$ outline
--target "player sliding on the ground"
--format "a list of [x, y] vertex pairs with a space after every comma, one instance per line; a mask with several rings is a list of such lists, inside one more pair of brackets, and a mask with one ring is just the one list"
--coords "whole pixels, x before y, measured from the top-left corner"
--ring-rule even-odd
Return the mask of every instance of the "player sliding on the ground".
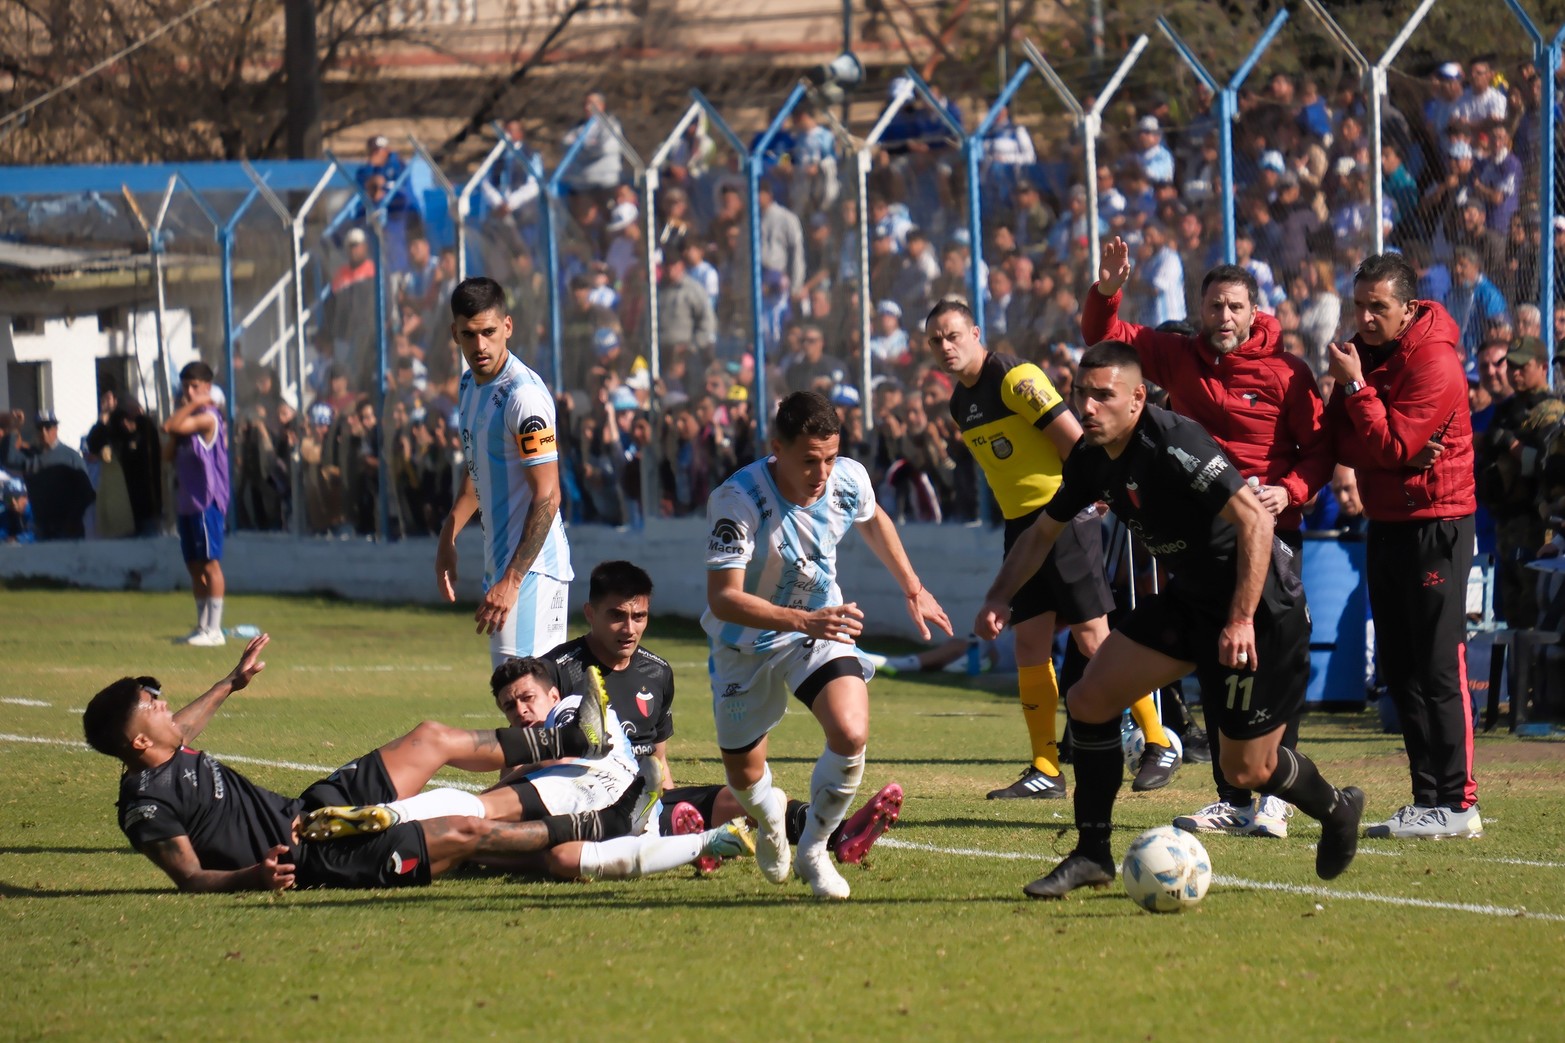
[[1108, 885], [1116, 873], [1110, 846], [1113, 805], [1122, 780], [1120, 713], [1144, 692], [1159, 689], [1195, 670], [1221, 732], [1222, 771], [1234, 784], [1278, 796], [1322, 822], [1315, 869], [1323, 880], [1341, 875], [1355, 856], [1365, 795], [1353, 786], [1338, 790], [1325, 780], [1309, 757], [1280, 745], [1285, 723], [1303, 701], [1308, 677], [1309, 618], [1302, 587], [1286, 559], [1292, 551], [1274, 537], [1271, 515], [1211, 437], [1191, 420], [1146, 404], [1146, 389], [1134, 347], [1108, 340], [1088, 348], [1080, 362], [1073, 391], [1083, 430], [1082, 440], [1065, 462], [1061, 487], [1038, 520], [1018, 539], [989, 591], [974, 626], [980, 636], [993, 637], [1006, 622], [1013, 594], [1043, 563], [1055, 539], [1078, 512], [1100, 498], [1173, 573], [1162, 592], [1144, 599], [1110, 635], [1066, 698], [1075, 742], [1077, 847], [1052, 872], [1023, 889], [1034, 898], [1059, 898], [1078, 887]]
[[[656, 832], [594, 844], [562, 844], [539, 856], [551, 874], [566, 879], [581, 877], [608, 878], [639, 875], [693, 862], [700, 873], [712, 873], [722, 860], [703, 837], [709, 823], [725, 823], [745, 813], [725, 785], [675, 786], [667, 760], [667, 743], [674, 731], [675, 678], [670, 664], [641, 644], [650, 620], [651, 577], [633, 562], [618, 560], [598, 563], [590, 575], [588, 600], [582, 609], [589, 628], [586, 634], [556, 647], [541, 658], [551, 664], [554, 686], [565, 696], [586, 690], [593, 669], [599, 671], [612, 708], [636, 758], [654, 758], [661, 778], [663, 809]], [[838, 827], [827, 843], [839, 862], [858, 863], [900, 814], [902, 787], [892, 781]], [[807, 820], [808, 804], [790, 799], [785, 814], [789, 843], [797, 842]], [[509, 693], [495, 687], [496, 702], [511, 724], [521, 723]]]
[[854, 526], [903, 590], [909, 614], [927, 641], [930, 622], [951, 635], [949, 618], [912, 569], [889, 517], [877, 507], [869, 477], [862, 464], [838, 456], [840, 425], [835, 409], [817, 393], [795, 393], [782, 400], [776, 416], [771, 457], [750, 464], [724, 482], [709, 498], [708, 609], [701, 622], [708, 636], [716, 731], [728, 782], [740, 806], [758, 825], [757, 861], [765, 877], [780, 885], [790, 870], [784, 795], [774, 787], [767, 759], [767, 735], [785, 715], [789, 690], [814, 714], [825, 732], [826, 746], [811, 775], [809, 816], [799, 840], [794, 867], [818, 897], [848, 898], [850, 886], [831, 863], [827, 839], [843, 820], [862, 780], [869, 719], [867, 681], [874, 671], [853, 646], [864, 616], [855, 603], [844, 604], [837, 580], [837, 545]]
[[[181, 710], [172, 713], [153, 677], [120, 678], [92, 697], [82, 721], [89, 746], [124, 763], [118, 805], [120, 826], [133, 845], [167, 873], [182, 891], [281, 890], [297, 886], [372, 887], [422, 885], [474, 856], [523, 854], [573, 840], [598, 840], [630, 831], [641, 785], [638, 779], [611, 808], [530, 822], [496, 821], [516, 814], [519, 798], [509, 789], [479, 796], [450, 788], [420, 792], [438, 769], [448, 765], [478, 773], [565, 756], [600, 755], [607, 749], [602, 705], [585, 707], [574, 725], [557, 729], [461, 730], [428, 720], [400, 738], [341, 767], [294, 799], [260, 787], [208, 754], [189, 748], [230, 694], [246, 687], [266, 665], [259, 657], [271, 638], [263, 634], [248, 643], [235, 669]], [[382, 831], [323, 843], [300, 843], [301, 821], [311, 810], [332, 805], [365, 805], [388, 800], [399, 821]]]

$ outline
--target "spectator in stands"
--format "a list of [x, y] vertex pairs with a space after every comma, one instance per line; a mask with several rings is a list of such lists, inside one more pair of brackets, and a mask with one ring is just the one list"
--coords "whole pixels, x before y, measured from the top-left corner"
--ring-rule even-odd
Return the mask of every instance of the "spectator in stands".
[[84, 516], [96, 496], [83, 459], [78, 452], [59, 440], [59, 420], [51, 410], [40, 410], [33, 420], [38, 442], [26, 444], [18, 431], [9, 432], [0, 447], [5, 450], [0, 459], [9, 471], [23, 476], [28, 491], [38, 541], [85, 538]]
[[377, 532], [378, 499], [381, 480], [381, 465], [383, 454], [380, 430], [374, 402], [367, 396], [358, 399], [351, 414], [354, 422], [350, 426], [350, 449], [355, 455], [357, 465], [351, 490], [356, 530], [360, 535], [371, 536]]
[[621, 183], [623, 174], [621, 148], [616, 133], [623, 133], [618, 119], [607, 114], [603, 95], [594, 91], [586, 94], [583, 100], [584, 118], [568, 131], [562, 140], [562, 145], [568, 149], [581, 139], [586, 138], [574, 162], [561, 180], [571, 192], [588, 195], [601, 204], [607, 203], [615, 188]]
[[163, 491], [161, 442], [156, 424], [147, 416], [135, 399], [115, 397], [109, 410], [89, 432], [87, 439], [88, 453], [104, 458], [106, 472], [112, 469], [122, 478], [129, 503], [134, 535], [148, 537], [161, 534], [163, 518]]
[[1467, 245], [1455, 249], [1452, 271], [1453, 280], [1450, 291], [1443, 304], [1461, 333], [1457, 345], [1463, 353], [1463, 363], [1475, 354], [1486, 333], [1490, 321], [1506, 317], [1506, 305], [1503, 296], [1483, 271], [1481, 261], [1476, 251]]
[[987, 197], [987, 204], [996, 208], [993, 212], [998, 212], [1012, 206], [1014, 189], [1025, 175], [1025, 171], [1038, 161], [1032, 138], [1026, 128], [1012, 120], [1008, 107], [1002, 107], [981, 143], [982, 153], [981, 183]]
[[1520, 202], [1523, 177], [1521, 162], [1511, 149], [1512, 139], [1510, 129], [1502, 123], [1489, 129], [1490, 152], [1479, 166], [1474, 186], [1475, 193], [1489, 206], [1488, 224], [1491, 230], [1502, 234], [1509, 229], [1512, 217], [1517, 212]]
[[1448, 129], [1456, 117], [1458, 108], [1463, 96], [1463, 75], [1460, 63], [1446, 62], [1438, 67], [1433, 76], [1433, 89], [1431, 97], [1425, 102], [1424, 109], [1425, 122], [1435, 135], [1439, 146], [1444, 149], [1448, 142]]
[[[1240, 230], [1235, 237], [1236, 264], [1249, 272], [1256, 281], [1259, 295], [1256, 303], [1258, 310], [1271, 311], [1286, 297], [1285, 287], [1279, 285], [1271, 266], [1264, 261], [1254, 256], [1254, 239], [1247, 230]], [[1145, 259], [1138, 258], [1138, 270], [1146, 265]], [[1142, 323], [1146, 325], [1157, 325], [1154, 323]]]
[[1416, 215], [1420, 199], [1416, 182], [1405, 163], [1402, 154], [1394, 143], [1386, 142], [1382, 146], [1382, 157], [1383, 195], [1392, 202], [1392, 221], [1398, 226]]
[[1463, 92], [1456, 104], [1452, 116], [1452, 122], [1458, 122], [1474, 133], [1485, 133], [1504, 124], [1507, 116], [1507, 98], [1505, 93], [1495, 86], [1493, 68], [1488, 61], [1475, 61], [1469, 66], [1467, 90]]
[[712, 294], [690, 274], [686, 265], [688, 252], [671, 252], [665, 256], [661, 281], [658, 288], [658, 331], [660, 344], [666, 347], [676, 344], [687, 344], [705, 356], [716, 346], [716, 317], [712, 305]]
[[873, 372], [878, 375], [899, 372], [913, 361], [907, 332], [903, 327], [903, 310], [894, 300], [882, 300], [876, 306], [871, 336], [868, 345], [872, 360]]
[[802, 287], [807, 279], [803, 230], [799, 217], [776, 201], [775, 194], [769, 182], [763, 180], [759, 191], [760, 218], [760, 260], [763, 271], [786, 275], [789, 287]]
[[847, 382], [847, 367], [841, 359], [827, 354], [824, 332], [815, 324], [805, 323], [799, 327], [800, 356], [786, 368], [784, 375], [788, 392], [816, 391], [829, 398], [834, 388], [839, 384]]
[[1146, 115], [1137, 121], [1134, 154], [1139, 165], [1149, 180], [1155, 183], [1173, 182], [1175, 171], [1173, 157], [1163, 141], [1162, 128], [1156, 116]]
[[1140, 304], [1138, 320], [1141, 324], [1154, 327], [1166, 321], [1183, 320], [1186, 316], [1185, 289], [1185, 273], [1178, 253], [1170, 246], [1163, 227], [1150, 223], [1143, 231], [1142, 243], [1137, 252], [1137, 263], [1132, 273], [1130, 293]]
[[1303, 264], [1301, 280], [1306, 292], [1300, 304], [1300, 322], [1299, 331], [1306, 348], [1306, 360], [1316, 374], [1324, 373], [1329, 361], [1325, 346], [1334, 341], [1341, 323], [1341, 300], [1336, 291], [1336, 278], [1331, 261], [1323, 257], [1314, 257]]
[[343, 240], [348, 255], [332, 276], [331, 294], [326, 300], [322, 325], [331, 342], [332, 357], [345, 368], [345, 372], [357, 389], [374, 387], [376, 359], [375, 347], [377, 331], [375, 300], [376, 263], [370, 255], [368, 236], [362, 228], [351, 228]]
[[367, 189], [372, 180], [379, 179], [384, 190], [390, 191], [396, 185], [395, 191], [388, 204], [388, 213], [401, 213], [411, 208], [412, 202], [405, 184], [397, 185], [407, 166], [400, 156], [391, 149], [389, 140], [386, 136], [377, 134], [369, 137], [366, 147], [366, 160], [355, 172], [356, 182]]
[[7, 476], [0, 484], [0, 519], [0, 543], [32, 543], [36, 541], [34, 521], [26, 484], [20, 479]]

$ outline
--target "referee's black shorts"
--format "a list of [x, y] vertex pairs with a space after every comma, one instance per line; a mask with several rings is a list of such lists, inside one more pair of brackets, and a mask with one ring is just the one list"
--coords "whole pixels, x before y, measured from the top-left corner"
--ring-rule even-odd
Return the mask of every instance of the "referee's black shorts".
[[1212, 597], [1194, 597], [1175, 582], [1158, 594], [1142, 597], [1137, 608], [1115, 628], [1136, 643], [1177, 659], [1193, 662], [1205, 709], [1224, 737], [1240, 740], [1258, 738], [1283, 725], [1303, 709], [1309, 677], [1310, 620], [1304, 598], [1278, 605], [1265, 598], [1255, 614], [1255, 629], [1258, 669], [1224, 667], [1218, 660], [1218, 639], [1228, 617], [1229, 604]]
[[[1096, 513], [1083, 512], [1072, 520], [1061, 533], [1044, 565], [1017, 591], [1010, 604], [1012, 625], [1052, 612], [1059, 624], [1074, 625], [1108, 614], [1115, 606], [1106, 578], [1101, 523]], [[1006, 521], [1004, 545], [1007, 554], [1021, 534], [1039, 517], [1043, 509]]]

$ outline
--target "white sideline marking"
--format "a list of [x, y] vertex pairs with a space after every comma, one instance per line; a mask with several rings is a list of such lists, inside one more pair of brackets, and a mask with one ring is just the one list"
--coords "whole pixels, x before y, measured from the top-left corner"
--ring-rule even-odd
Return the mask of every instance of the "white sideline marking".
[[393, 664], [359, 665], [298, 664], [287, 667], [292, 671], [315, 672], [450, 672], [454, 670], [454, 666], [435, 664], [417, 664], [397, 665]]
[[52, 705], [48, 702], [23, 698], [0, 698], [0, 704], [4, 704], [35, 707], [48, 707]]
[[[214, 751], [208, 751], [212, 757], [224, 762], [311, 772], [325, 776], [336, 770], [336, 766], [325, 766], [298, 762], [263, 759], [234, 754], [227, 754]], [[85, 742], [42, 737], [0, 733], [0, 742], [14, 742], [55, 746], [81, 750], [91, 749]], [[461, 789], [471, 792], [480, 792], [486, 787], [458, 781], [438, 780], [439, 786]], [[433, 780], [431, 786], [437, 785]]]
[[[1341, 900], [1356, 900], [1396, 906], [1466, 912], [1497, 917], [1522, 918], [1565, 923], [1565, 914], [1534, 912], [1518, 907], [1505, 907], [1485, 904], [1461, 903], [1385, 895], [1360, 891], [1340, 891], [1325, 887], [1251, 880], [1214, 874], [1213, 882], [1221, 885]], [[885, 836], [878, 842], [879, 846], [944, 854], [1011, 860], [1047, 861], [1048, 857], [1008, 852], [996, 852], [962, 848], [949, 848], [903, 841]]]

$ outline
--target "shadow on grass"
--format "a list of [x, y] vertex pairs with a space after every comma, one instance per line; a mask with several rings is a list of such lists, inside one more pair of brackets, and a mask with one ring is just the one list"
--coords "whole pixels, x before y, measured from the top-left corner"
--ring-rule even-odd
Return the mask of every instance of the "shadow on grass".
[[177, 893], [170, 887], [128, 888], [69, 888], [53, 889], [21, 886], [0, 881], [0, 898], [82, 898], [106, 896], [153, 895], [165, 895]]
[[[562, 885], [558, 893], [545, 896], [518, 894], [513, 901], [489, 896], [439, 892], [438, 884], [432, 889], [419, 889], [416, 893], [344, 892], [340, 896], [298, 903], [297, 908], [333, 907], [357, 908], [390, 902], [440, 903], [444, 912], [510, 913], [533, 910], [630, 910], [676, 908], [730, 908], [751, 909], [817, 907], [822, 909], [841, 908], [844, 903], [820, 902], [801, 889], [774, 895], [675, 896], [606, 892]], [[947, 897], [903, 896], [876, 898], [853, 897], [851, 905], [887, 907], [969, 905], [976, 903], [1012, 905], [1024, 903], [1027, 899], [998, 895], [956, 895]], [[251, 911], [290, 911], [296, 903], [277, 902], [246, 904], [237, 908]]]
[[61, 846], [27, 846], [11, 845], [4, 848], [0, 853], [6, 855], [29, 854], [96, 854], [134, 855], [138, 854], [134, 850], [122, 847], [83, 847]]

